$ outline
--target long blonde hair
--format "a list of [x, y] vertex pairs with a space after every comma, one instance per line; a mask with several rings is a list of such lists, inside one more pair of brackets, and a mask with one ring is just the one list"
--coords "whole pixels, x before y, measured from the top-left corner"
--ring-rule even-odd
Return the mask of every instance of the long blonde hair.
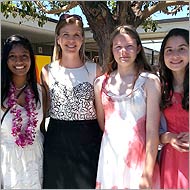
[[[82, 36], [84, 40], [85, 38], [85, 37], [83, 25], [82, 18], [78, 15], [76, 15], [62, 14], [56, 26], [55, 31], [55, 40], [53, 54], [53, 61], [54, 61], [58, 60], [62, 58], [62, 50], [58, 43], [57, 42], [57, 37], [59, 36], [61, 28], [67, 25], [71, 24], [75, 24], [80, 27], [82, 31]], [[79, 52], [80, 60], [81, 58], [82, 62], [85, 62], [85, 43], [83, 39], [83, 44], [82, 44], [80, 49]]]

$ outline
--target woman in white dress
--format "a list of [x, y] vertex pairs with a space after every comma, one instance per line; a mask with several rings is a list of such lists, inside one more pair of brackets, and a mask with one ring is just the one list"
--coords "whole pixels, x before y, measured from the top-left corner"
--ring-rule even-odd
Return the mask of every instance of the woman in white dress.
[[122, 26], [115, 29], [115, 30], [111, 36], [110, 51], [110, 61], [108, 65], [109, 66], [106, 74], [96, 79], [95, 84], [95, 99], [97, 111], [97, 118], [101, 127], [104, 132], [100, 152], [97, 177], [96, 188], [99, 189], [132, 189], [159, 188], [159, 169], [156, 160], [159, 139], [158, 138], [158, 130], [160, 118], [159, 101], [160, 103], [160, 85], [159, 78], [150, 72], [151, 70], [150, 65], [146, 62], [144, 51], [139, 36], [135, 30], [129, 26]]
[[3, 49], [1, 64], [1, 187], [5, 189], [41, 189], [42, 187], [43, 174], [42, 170], [43, 164], [43, 135], [41, 131], [44, 123], [45, 104], [46, 100], [44, 88], [37, 84], [34, 53], [30, 42], [22, 36], [18, 35], [11, 35], [5, 42]]

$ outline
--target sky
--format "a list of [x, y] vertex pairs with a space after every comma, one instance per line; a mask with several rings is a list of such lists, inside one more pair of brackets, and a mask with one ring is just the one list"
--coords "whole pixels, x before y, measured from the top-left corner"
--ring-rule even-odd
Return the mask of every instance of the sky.
[[[187, 17], [187, 13], [188, 13], [186, 6], [185, 8], [184, 6], [183, 11], [178, 12], [177, 15], [168, 15], [161, 13], [158, 12], [152, 15], [152, 19], [155, 20], [159, 20], [173, 18]], [[85, 16], [82, 12], [80, 8], [80, 6], [79, 8], [78, 6], [74, 8], [69, 11], [72, 14], [77, 14], [81, 16], [82, 16], [84, 24], [84, 27], [88, 27], [88, 24]]]
[[[178, 12], [177, 15], [167, 15], [163, 13], [158, 12], [152, 15], [152, 19], [155, 20], [160, 20], [165, 19], [176, 18], [187, 17], [188, 9], [187, 11], [187, 6], [183, 8], [183, 11]], [[78, 6], [74, 8], [69, 11], [69, 14], [77, 14], [81, 16], [83, 20], [84, 26], [84, 27], [88, 27], [88, 24], [85, 16], [82, 12], [82, 11], [79, 6]], [[158, 51], [160, 50], [161, 42], [160, 43], [156, 43], [152, 44], [153, 43], [147, 43], [147, 41], [145, 45], [142, 41], [143, 46], [151, 49], [153, 48], [154, 50]]]

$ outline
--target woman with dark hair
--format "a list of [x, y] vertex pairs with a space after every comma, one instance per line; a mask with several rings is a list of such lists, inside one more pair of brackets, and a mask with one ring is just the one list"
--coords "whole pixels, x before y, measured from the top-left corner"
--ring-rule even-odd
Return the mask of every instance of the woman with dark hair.
[[42, 70], [42, 81], [49, 93], [50, 107], [49, 112], [50, 120], [45, 138], [44, 149], [44, 188], [60, 189], [95, 189], [97, 167], [101, 138], [101, 132], [96, 119], [96, 113], [94, 105], [94, 92], [93, 83], [95, 78], [101, 74], [101, 71], [97, 64], [96, 64], [86, 59], [84, 46], [85, 40], [82, 19], [79, 15], [62, 14], [55, 28], [55, 43], [53, 57], [53, 62], [45, 66]]
[[151, 67], [147, 62], [140, 38], [136, 30], [129, 26], [119, 26], [112, 33], [110, 41], [110, 55], [106, 74], [96, 79], [95, 84], [95, 102], [97, 110], [97, 117], [100, 126], [104, 132], [101, 145], [98, 168], [96, 189], [132, 189], [159, 188], [159, 168], [156, 162], [156, 158], [158, 150], [158, 144], [159, 140], [158, 135], [158, 131], [160, 119], [160, 110], [159, 106], [161, 93], [160, 92], [160, 82], [158, 77], [151, 73]]
[[40, 87], [37, 83], [35, 69], [35, 59], [32, 47], [29, 40], [19, 35], [12, 35], [5, 41], [3, 49], [1, 64], [1, 175], [1, 182], [4, 189], [38, 189], [42, 188], [42, 182], [43, 174], [42, 170], [43, 160], [43, 135], [40, 128], [44, 126], [45, 101], [45, 96], [44, 89]]
[[161, 107], [165, 116], [167, 124], [167, 132], [160, 135], [160, 141], [164, 146], [161, 153], [161, 188], [168, 189], [189, 189], [189, 177], [188, 173], [189, 169], [189, 146], [190, 142], [189, 137], [189, 74], [189, 31], [185, 29], [177, 28], [170, 30], [164, 39], [161, 46], [159, 61], [160, 67], [160, 78], [162, 85], [162, 92]]

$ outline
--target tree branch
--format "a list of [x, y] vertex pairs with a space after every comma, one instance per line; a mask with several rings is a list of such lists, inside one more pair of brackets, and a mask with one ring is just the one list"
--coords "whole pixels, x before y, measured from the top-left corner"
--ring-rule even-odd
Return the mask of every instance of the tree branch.
[[78, 4], [78, 2], [76, 1], [72, 1], [67, 5], [66, 5], [63, 7], [59, 9], [53, 10], [49, 10], [45, 8], [43, 4], [39, 1], [34, 1], [34, 2], [38, 7], [40, 10], [48, 14], [54, 14], [58, 13], [65, 12], [77, 6]]
[[126, 24], [124, 23], [132, 24], [132, 23], [135, 19], [135, 13], [132, 8], [131, 5], [131, 1], [118, 1], [118, 6], [117, 4], [118, 8], [118, 24]]
[[140, 16], [142, 13], [141, 14], [142, 7], [144, 3], [144, 1], [135, 1], [132, 3], [132, 7], [131, 5], [133, 12], [134, 10], [134, 12], [136, 16]]
[[182, 7], [182, 5], [177, 5], [179, 6], [175, 6], [177, 7], [175, 8], [170, 11], [166, 9], [163, 9], [162, 11], [163, 13], [168, 15], [171, 14], [173, 15], [174, 14], [178, 12], [178, 10], [179, 12]]
[[[152, 15], [153, 14], [158, 11], [166, 11], [166, 7], [170, 6], [183, 5], [189, 5], [189, 2], [185, 1], [166, 1], [164, 2], [160, 2], [157, 4], [150, 7], [149, 7], [143, 11], [142, 12], [142, 18], [145, 19]], [[173, 14], [171, 13], [167, 12], [170, 14]]]

